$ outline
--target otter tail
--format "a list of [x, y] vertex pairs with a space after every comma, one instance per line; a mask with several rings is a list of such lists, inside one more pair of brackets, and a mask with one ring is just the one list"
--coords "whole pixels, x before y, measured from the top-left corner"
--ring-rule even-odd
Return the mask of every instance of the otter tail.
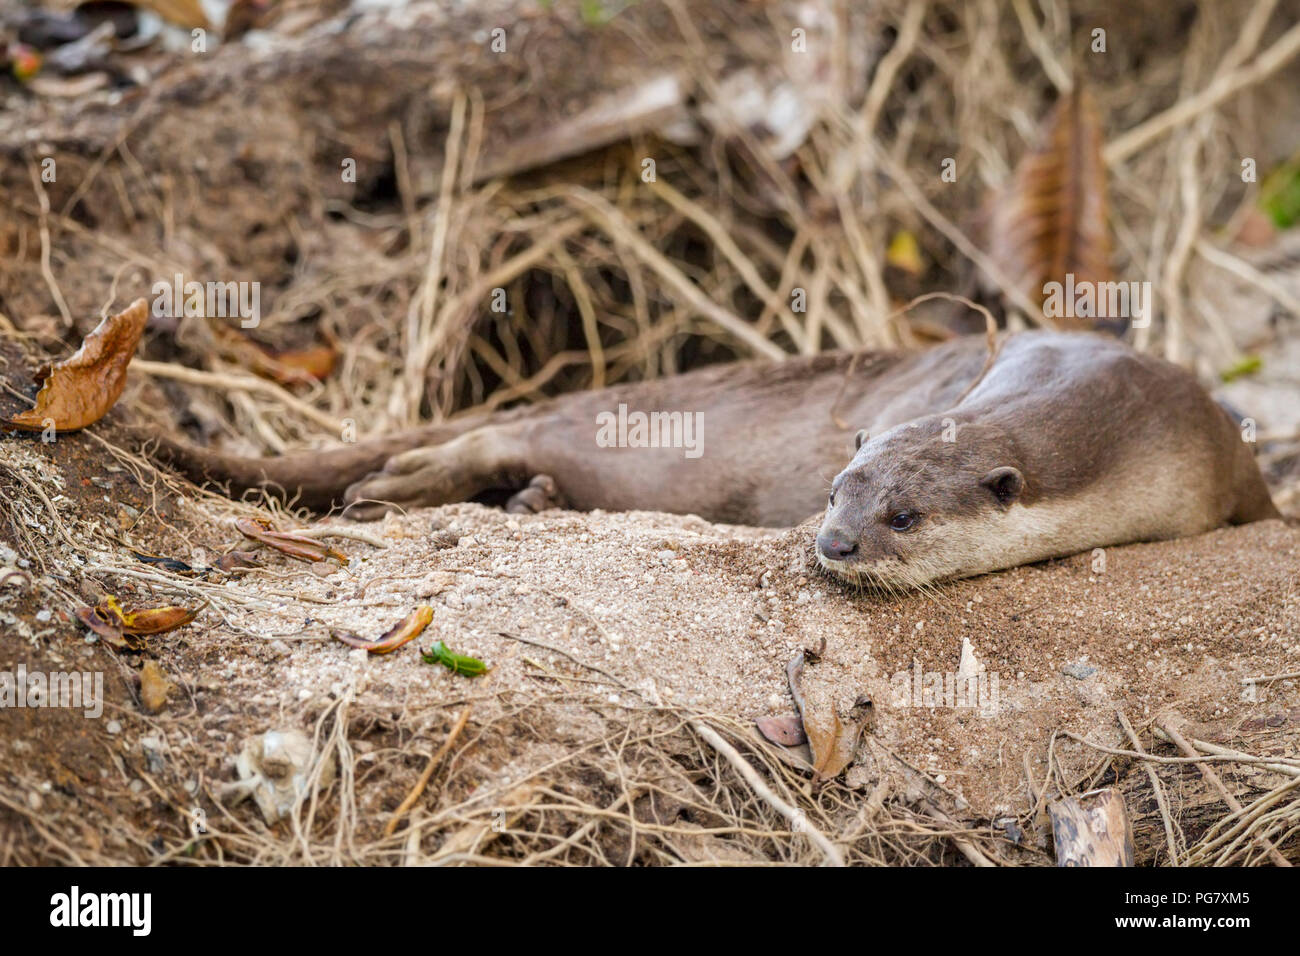
[[225, 454], [193, 445], [156, 432], [136, 427], [132, 433], [143, 453], [155, 461], [172, 467], [198, 484], [211, 483], [219, 486], [233, 496], [256, 488], [295, 505], [323, 511], [342, 505], [343, 494], [348, 486], [381, 469], [391, 456], [420, 446], [440, 444], [482, 423], [482, 416], [474, 416], [452, 422], [432, 425], [368, 441], [327, 449], [297, 452], [270, 458], [248, 457]]

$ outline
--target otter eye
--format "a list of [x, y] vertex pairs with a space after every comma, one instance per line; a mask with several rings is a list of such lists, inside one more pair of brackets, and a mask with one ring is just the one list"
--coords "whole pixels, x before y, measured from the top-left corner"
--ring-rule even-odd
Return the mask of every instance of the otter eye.
[[914, 525], [917, 519], [915, 514], [907, 512], [901, 512], [894, 515], [889, 522], [889, 527], [894, 531], [899, 532], [906, 531]]

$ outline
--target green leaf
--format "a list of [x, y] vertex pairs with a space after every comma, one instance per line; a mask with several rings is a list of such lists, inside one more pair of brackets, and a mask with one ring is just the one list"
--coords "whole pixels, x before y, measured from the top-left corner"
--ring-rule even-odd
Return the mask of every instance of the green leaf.
[[1276, 169], [1265, 178], [1260, 187], [1259, 205], [1278, 229], [1286, 229], [1300, 222], [1300, 158], [1296, 158]]

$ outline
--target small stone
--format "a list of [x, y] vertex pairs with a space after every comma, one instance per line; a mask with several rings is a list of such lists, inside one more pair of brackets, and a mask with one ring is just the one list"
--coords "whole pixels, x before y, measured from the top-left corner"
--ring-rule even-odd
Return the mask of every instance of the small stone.
[[1061, 673], [1077, 680], [1084, 680], [1096, 674], [1097, 668], [1089, 665], [1081, 660], [1074, 662], [1068, 663], [1061, 668]]
[[122, 728], [120, 723], [116, 720], [111, 720], [107, 722], [105, 729], [107, 733], [111, 735], [115, 735], [121, 732]]

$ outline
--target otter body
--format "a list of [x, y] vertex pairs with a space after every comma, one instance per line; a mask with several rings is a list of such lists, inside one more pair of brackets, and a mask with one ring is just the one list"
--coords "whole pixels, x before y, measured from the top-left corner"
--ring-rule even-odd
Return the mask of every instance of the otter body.
[[[818, 540], [819, 557], [830, 570], [853, 580], [918, 585], [1111, 544], [1197, 533], [1223, 524], [1277, 516], [1249, 449], [1234, 425], [1188, 372], [1104, 338], [1082, 333], [1028, 332], [1006, 337], [990, 368], [985, 338], [968, 336], [921, 352], [830, 353], [781, 362], [718, 365], [671, 378], [574, 394], [488, 416], [474, 416], [340, 449], [259, 460], [222, 456], [165, 440], [153, 452], [197, 478], [220, 481], [237, 490], [263, 486], [316, 509], [346, 503], [348, 516], [373, 519], [391, 508], [444, 504], [495, 492], [515, 493], [509, 507], [527, 511], [558, 504], [579, 509], [650, 510], [697, 514], [712, 521], [790, 527], [825, 507], [833, 478], [835, 491]], [[635, 428], [636, 413], [661, 416], [650, 430]], [[872, 436], [853, 454], [852, 433], [861, 427]], [[914, 517], [905, 529], [888, 526], [899, 513]]]

